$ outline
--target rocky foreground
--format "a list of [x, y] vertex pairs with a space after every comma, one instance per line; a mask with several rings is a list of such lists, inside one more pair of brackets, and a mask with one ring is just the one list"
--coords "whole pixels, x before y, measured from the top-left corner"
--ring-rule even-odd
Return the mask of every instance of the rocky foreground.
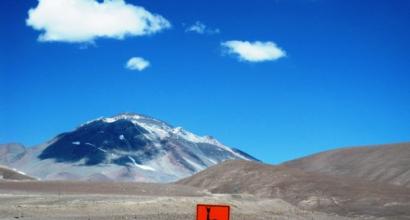
[[325, 220], [330, 219], [340, 220], [351, 219], [378, 219], [376, 218], [350, 218], [318, 212], [302, 210], [280, 199], [263, 199], [248, 195], [223, 195], [217, 194], [182, 196], [163, 196], [131, 195], [97, 194], [67, 194], [63, 193], [59, 194], [34, 192], [21, 192], [14, 191], [13, 193], [1, 191], [0, 196], [0, 219], [57, 220], [114, 220], [119, 219], [160, 220], [191, 220], [195, 219], [195, 208], [197, 203], [206, 203], [229, 204], [232, 209], [231, 220], [240, 220], [301, 219], [321, 219]]

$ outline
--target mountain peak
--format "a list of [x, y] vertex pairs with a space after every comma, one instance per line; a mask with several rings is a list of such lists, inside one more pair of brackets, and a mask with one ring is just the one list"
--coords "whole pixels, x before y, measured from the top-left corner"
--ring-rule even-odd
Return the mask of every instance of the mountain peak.
[[[109, 179], [127, 181], [141, 181], [162, 182], [173, 181], [193, 174], [223, 161], [236, 159], [247, 160], [256, 160], [244, 152], [224, 145], [211, 136], [201, 136], [179, 127], [175, 127], [163, 121], [144, 115], [132, 113], [122, 113], [109, 117], [103, 117], [92, 120], [83, 124], [74, 130], [60, 134], [53, 139], [33, 150], [31, 161], [37, 165], [25, 164], [21, 167], [19, 162], [19, 168], [24, 171], [42, 179], [68, 178], [85, 179], [97, 175], [104, 175]], [[54, 169], [49, 168], [50, 163], [53, 164]], [[42, 170], [41, 163], [45, 166]], [[27, 162], [29, 159], [24, 158]]]
[[108, 117], [101, 117], [88, 121], [85, 123], [80, 125], [80, 127], [97, 121], [102, 121], [107, 123], [111, 123], [120, 120], [127, 120], [133, 122], [135, 122], [139, 120], [150, 120], [160, 122], [162, 122], [158, 120], [146, 115], [134, 113], [126, 112], [123, 113], [118, 114]]
[[145, 130], [150, 134], [151, 134], [151, 138], [158, 139], [164, 139], [168, 138], [172, 136], [176, 138], [183, 139], [195, 143], [203, 143], [215, 145], [224, 147], [224, 145], [217, 140], [212, 136], [207, 135], [205, 136], [200, 136], [193, 133], [179, 126], [175, 127], [165, 122], [146, 115], [134, 113], [122, 113], [109, 117], [101, 117], [81, 125], [80, 127], [83, 127], [92, 123], [98, 122], [109, 123], [114, 123], [119, 121], [124, 120], [128, 121], [132, 123], [136, 126], [141, 128]]

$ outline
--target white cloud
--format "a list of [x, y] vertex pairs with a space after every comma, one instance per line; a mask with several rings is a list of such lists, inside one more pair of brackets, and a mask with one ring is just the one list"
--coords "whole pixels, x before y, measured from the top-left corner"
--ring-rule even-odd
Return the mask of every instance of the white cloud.
[[269, 41], [265, 42], [257, 41], [253, 42], [233, 40], [231, 41], [222, 42], [221, 45], [229, 54], [234, 54], [238, 56], [240, 60], [251, 62], [273, 61], [286, 56], [286, 52], [282, 49], [277, 46], [276, 43]]
[[126, 64], [125, 68], [132, 70], [136, 70], [141, 71], [145, 69], [150, 66], [150, 62], [141, 57], [131, 57]]
[[194, 32], [200, 34], [216, 34], [220, 33], [220, 30], [218, 29], [214, 29], [207, 27], [204, 23], [197, 21], [192, 25], [190, 26], [185, 29], [185, 32]]
[[128, 4], [123, 0], [104, 0], [102, 3], [95, 0], [38, 0], [38, 6], [29, 10], [26, 24], [34, 29], [42, 32], [39, 36], [39, 41], [85, 42], [91, 42], [97, 38], [109, 38], [122, 39], [128, 36], [141, 36], [156, 33], [171, 26], [170, 22], [160, 15], [153, 14], [142, 7]]

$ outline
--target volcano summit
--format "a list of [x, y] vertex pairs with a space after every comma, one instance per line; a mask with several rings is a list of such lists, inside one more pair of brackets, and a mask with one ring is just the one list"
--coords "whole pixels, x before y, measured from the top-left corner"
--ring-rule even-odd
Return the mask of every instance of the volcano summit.
[[251, 156], [237, 149], [228, 147], [210, 136], [198, 136], [180, 127], [174, 127], [162, 121], [143, 115], [126, 113], [111, 117], [99, 118], [85, 123], [72, 131], [60, 134], [46, 143], [30, 148], [23, 148], [17, 144], [0, 145], [0, 162], [4, 165], [20, 170], [34, 177], [44, 180], [82, 180], [115, 181], [164, 182], [174, 181], [191, 175], [223, 161], [231, 159], [257, 160]]

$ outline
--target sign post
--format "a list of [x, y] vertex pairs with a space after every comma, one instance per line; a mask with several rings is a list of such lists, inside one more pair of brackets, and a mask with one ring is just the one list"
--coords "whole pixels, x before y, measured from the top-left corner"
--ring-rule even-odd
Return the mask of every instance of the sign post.
[[224, 205], [203, 204], [202, 204], [198, 204], [197, 207], [197, 211], [196, 220], [229, 220], [230, 218], [230, 206]]

